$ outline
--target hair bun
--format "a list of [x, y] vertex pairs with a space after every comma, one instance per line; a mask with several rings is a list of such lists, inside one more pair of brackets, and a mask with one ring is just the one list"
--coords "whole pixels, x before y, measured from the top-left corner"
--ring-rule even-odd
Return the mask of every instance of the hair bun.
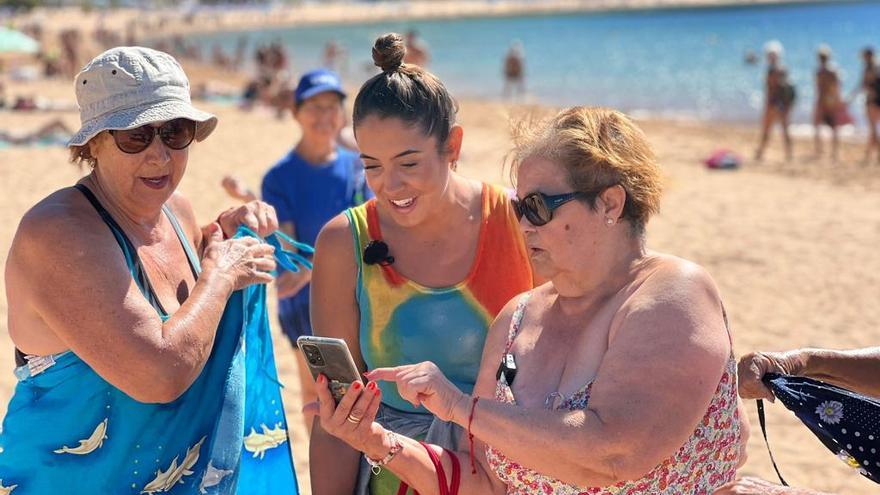
[[395, 72], [402, 64], [407, 50], [403, 39], [398, 33], [388, 33], [376, 39], [375, 43], [372, 49], [372, 57], [375, 65], [379, 67], [384, 72]]

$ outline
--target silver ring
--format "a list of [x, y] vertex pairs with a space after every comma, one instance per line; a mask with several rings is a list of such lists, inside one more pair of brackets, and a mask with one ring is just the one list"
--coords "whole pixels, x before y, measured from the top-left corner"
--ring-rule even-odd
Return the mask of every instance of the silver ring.
[[360, 418], [356, 417], [351, 414], [349, 414], [346, 419], [347, 421], [352, 423], [355, 424], [359, 424], [362, 420], [362, 418]]

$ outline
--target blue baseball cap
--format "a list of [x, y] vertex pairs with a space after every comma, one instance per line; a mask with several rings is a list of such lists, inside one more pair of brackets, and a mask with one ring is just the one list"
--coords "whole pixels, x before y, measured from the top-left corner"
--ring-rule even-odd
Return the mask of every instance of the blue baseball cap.
[[304, 100], [321, 93], [331, 91], [340, 95], [340, 97], [345, 98], [346, 94], [343, 89], [339, 76], [334, 72], [327, 69], [317, 69], [308, 72], [302, 76], [295, 90], [294, 97], [297, 104], [301, 104]]

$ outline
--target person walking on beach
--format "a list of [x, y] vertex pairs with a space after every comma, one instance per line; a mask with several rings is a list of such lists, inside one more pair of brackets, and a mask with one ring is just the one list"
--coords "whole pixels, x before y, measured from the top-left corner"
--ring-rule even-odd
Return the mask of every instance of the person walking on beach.
[[863, 69], [859, 89], [864, 92], [865, 98], [865, 103], [866, 119], [869, 130], [869, 139], [866, 148], [864, 158], [864, 163], [869, 163], [872, 151], [876, 150], [878, 164], [880, 164], [880, 137], [878, 137], [878, 126], [880, 126], [880, 69], [875, 60], [875, 53], [873, 47], [867, 47], [862, 50]]
[[91, 169], [76, 185], [58, 190], [29, 209], [18, 226], [6, 264], [8, 330], [15, 347], [17, 384], [0, 431], [0, 492], [18, 495], [120, 493], [204, 493], [207, 488], [218, 494], [298, 493], [268, 329], [264, 323], [265, 301], [260, 285], [271, 281], [277, 254], [271, 246], [250, 235], [236, 238], [242, 224], [260, 236], [270, 235], [278, 227], [274, 209], [259, 200], [222, 211], [211, 224], [198, 224], [190, 202], [176, 190], [186, 171], [191, 145], [212, 135], [218, 118], [191, 105], [188, 79], [177, 61], [165, 53], [142, 47], [119, 47], [98, 55], [76, 76], [75, 85], [82, 126], [69, 142], [72, 160]]
[[503, 91], [503, 97], [517, 96], [521, 97], [525, 95], [525, 56], [522, 44], [519, 40], [514, 40], [511, 44], [504, 58], [503, 67], [504, 84]]
[[781, 128], [785, 147], [785, 154], [787, 161], [792, 159], [792, 142], [789, 131], [790, 115], [795, 99], [795, 89], [788, 79], [788, 72], [782, 63], [783, 49], [782, 44], [775, 40], [767, 43], [765, 50], [768, 66], [765, 81], [765, 101], [762, 121], [761, 138], [759, 146], [755, 153], [755, 160], [762, 160], [773, 124], [778, 122]]
[[[382, 72], [363, 83], [354, 104], [353, 125], [368, 184], [377, 197], [334, 218], [321, 231], [317, 239], [311, 297], [312, 326], [316, 335], [345, 339], [360, 371], [431, 360], [464, 391], [474, 387], [488, 328], [506, 302], [533, 285], [532, 269], [507, 189], [468, 179], [456, 172], [464, 131], [456, 122], [457, 104], [439, 79], [419, 66], [403, 63], [406, 49], [401, 35], [389, 34], [377, 39], [372, 51], [373, 60]], [[313, 424], [310, 452], [312, 490], [315, 495], [361, 494], [390, 495], [398, 494], [399, 480], [386, 469], [370, 471], [381, 459], [367, 458], [326, 431], [322, 421]], [[462, 430], [403, 398], [392, 383], [370, 385], [370, 393], [383, 390], [379, 422], [399, 434], [455, 447]], [[342, 417], [343, 425], [354, 428], [361, 419], [354, 415]]]
[[813, 115], [814, 137], [815, 152], [817, 156], [821, 156], [823, 152], [821, 137], [821, 129], [823, 125], [829, 127], [832, 133], [831, 150], [832, 161], [837, 161], [839, 140], [838, 127], [851, 121], [841, 95], [841, 82], [837, 69], [831, 61], [832, 52], [828, 46], [823, 44], [817, 50], [817, 55], [819, 66], [815, 74], [815, 89], [816, 97]]

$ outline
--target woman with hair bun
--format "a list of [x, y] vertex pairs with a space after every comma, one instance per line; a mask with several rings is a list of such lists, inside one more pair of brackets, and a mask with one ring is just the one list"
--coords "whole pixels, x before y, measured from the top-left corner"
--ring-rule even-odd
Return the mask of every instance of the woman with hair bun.
[[[644, 134], [625, 115], [610, 109], [573, 107], [543, 122], [521, 128], [511, 157], [517, 196], [512, 202], [536, 273], [550, 280], [508, 302], [489, 329], [476, 386], [466, 392], [437, 363], [429, 362], [371, 369], [365, 375], [371, 382], [367, 389], [356, 383], [335, 406], [325, 380], [318, 383], [320, 426], [423, 494], [500, 495], [678, 495], [707, 494], [732, 480], [743, 461], [748, 428], [737, 394], [736, 362], [719, 291], [707, 271], [692, 262], [646, 249], [645, 225], [659, 207], [663, 174]], [[391, 391], [468, 431], [457, 449], [418, 442], [383, 426], [378, 403], [388, 401]]]
[[[314, 334], [345, 339], [361, 372], [431, 360], [462, 390], [473, 390], [488, 328], [508, 300], [533, 286], [532, 271], [507, 190], [469, 179], [455, 172], [463, 137], [463, 128], [455, 123], [457, 105], [441, 81], [419, 66], [402, 63], [407, 49], [397, 33], [378, 37], [372, 51], [373, 61], [383, 71], [363, 84], [354, 103], [353, 127], [368, 183], [376, 198], [335, 217], [323, 229], [317, 239], [312, 280], [312, 318]], [[382, 459], [368, 459], [326, 431], [325, 417], [313, 425], [310, 456], [312, 487], [315, 495], [352, 493], [397, 494], [399, 480], [380, 466]], [[402, 398], [394, 384], [373, 382], [365, 387], [358, 382], [352, 386], [381, 402], [377, 423], [404, 436], [456, 448], [462, 428], [437, 419], [427, 409]], [[355, 410], [330, 427], [355, 428], [361, 421]], [[327, 385], [319, 376], [318, 386]], [[371, 465], [378, 475], [370, 476]]]

